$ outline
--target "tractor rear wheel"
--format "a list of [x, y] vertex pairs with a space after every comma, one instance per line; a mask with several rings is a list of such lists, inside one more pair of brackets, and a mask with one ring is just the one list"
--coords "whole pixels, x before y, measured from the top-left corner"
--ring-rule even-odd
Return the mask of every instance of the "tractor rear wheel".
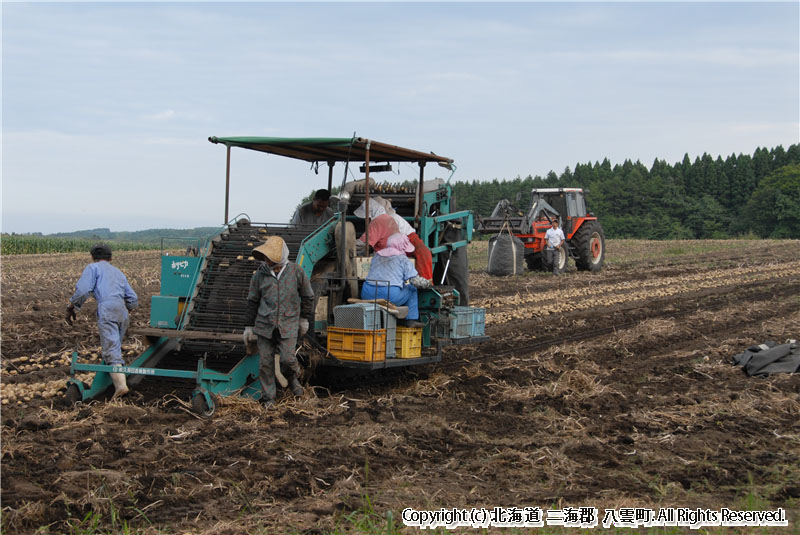
[[577, 253], [576, 262], [576, 266], [578, 270], [596, 272], [601, 270], [604, 262], [605, 254], [605, 243], [603, 230], [599, 222], [595, 221], [585, 221], [580, 228], [575, 234], [572, 240], [574, 249]]

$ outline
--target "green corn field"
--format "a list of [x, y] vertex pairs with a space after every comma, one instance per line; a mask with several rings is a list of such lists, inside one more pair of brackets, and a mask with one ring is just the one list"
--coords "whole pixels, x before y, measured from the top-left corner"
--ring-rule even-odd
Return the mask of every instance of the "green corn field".
[[[0, 239], [0, 254], [5, 255], [56, 253], [81, 252], [87, 252], [99, 242], [95, 240], [41, 237], [33, 236], [1, 234]], [[113, 242], [106, 242], [116, 251], [159, 249], [159, 244], [153, 244], [133, 242]]]

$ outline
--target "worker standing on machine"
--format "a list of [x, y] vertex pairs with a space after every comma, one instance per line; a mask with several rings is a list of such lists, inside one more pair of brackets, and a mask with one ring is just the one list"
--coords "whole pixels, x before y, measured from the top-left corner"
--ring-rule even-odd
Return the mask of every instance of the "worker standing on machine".
[[256, 338], [260, 360], [260, 377], [263, 393], [262, 402], [267, 406], [273, 405], [276, 397], [275, 373], [276, 369], [275, 357], [279, 355], [279, 364], [288, 368], [289, 385], [294, 396], [303, 396], [303, 389], [299, 381], [300, 368], [294, 353], [298, 337], [305, 335], [314, 319], [314, 295], [308, 275], [297, 264], [289, 262], [289, 251], [283, 239], [277, 236], [270, 236], [264, 243], [253, 249], [253, 256], [262, 263], [252, 276], [247, 300], [246, 325], [243, 335], [245, 344]]
[[[109, 365], [124, 367], [125, 363], [122, 357], [121, 344], [129, 324], [129, 312], [138, 306], [138, 298], [124, 274], [117, 268], [111, 264], [112, 252], [109, 246], [100, 244], [93, 247], [90, 251], [93, 262], [85, 267], [67, 307], [66, 320], [70, 326], [77, 317], [77, 313], [90, 295], [94, 295], [97, 305], [98, 327], [104, 361]], [[122, 396], [128, 393], [125, 373], [109, 373], [115, 389], [114, 398]]]
[[[376, 251], [385, 248], [388, 238], [399, 231], [397, 224], [392, 217], [384, 213], [371, 220], [368, 228], [369, 240], [369, 246]], [[356, 245], [357, 249], [361, 252], [369, 252], [366, 243], [367, 232], [358, 238]]]
[[331, 194], [327, 189], [321, 189], [316, 191], [311, 202], [305, 203], [297, 209], [291, 221], [292, 225], [320, 226], [334, 216], [334, 212], [329, 206]]
[[[415, 268], [418, 272], [420, 276], [432, 282], [433, 278], [432, 255], [430, 250], [418, 235], [413, 227], [401, 216], [395, 211], [391, 204], [390, 200], [378, 196], [371, 199], [370, 206], [370, 217], [371, 221], [384, 214], [389, 215], [395, 222], [397, 226], [397, 231], [407, 236], [414, 248], [413, 252], [407, 254], [412, 257], [416, 260]], [[363, 219], [366, 213], [365, 202], [363, 202], [354, 212], [355, 215]], [[372, 234], [372, 227], [370, 227], [370, 233]]]

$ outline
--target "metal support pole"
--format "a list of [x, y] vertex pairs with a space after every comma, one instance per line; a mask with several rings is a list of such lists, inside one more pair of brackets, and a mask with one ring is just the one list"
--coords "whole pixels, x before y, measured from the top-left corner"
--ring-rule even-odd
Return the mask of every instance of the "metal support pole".
[[332, 188], [333, 172], [334, 161], [328, 161], [329, 170], [328, 177], [328, 191], [330, 192]]
[[365, 186], [365, 239], [367, 255], [369, 257], [369, 234], [370, 214], [370, 210], [369, 206], [370, 200], [369, 192], [370, 188], [369, 167], [370, 157], [370, 147], [371, 143], [370, 140], [366, 140], [365, 160], [365, 169], [366, 173]]
[[[419, 182], [417, 193], [415, 212], [415, 221], [417, 230], [420, 230], [419, 227], [421, 220], [423, 200], [424, 169], [426, 162], [422, 161], [418, 163], [420, 167]], [[424, 241], [424, 237], [420, 236]]]
[[229, 209], [229, 197], [230, 175], [230, 163], [231, 149], [230, 145], [227, 145], [226, 176], [225, 199], [225, 213], [223, 225], [228, 223]]

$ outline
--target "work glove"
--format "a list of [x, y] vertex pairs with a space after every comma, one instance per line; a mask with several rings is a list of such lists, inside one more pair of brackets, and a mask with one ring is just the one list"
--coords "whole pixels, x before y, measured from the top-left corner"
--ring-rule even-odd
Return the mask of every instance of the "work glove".
[[414, 286], [419, 289], [427, 289], [432, 287], [432, 283], [431, 281], [420, 276], [416, 276], [408, 280]]
[[69, 304], [67, 307], [66, 312], [66, 318], [65, 316], [66, 322], [70, 325], [72, 325], [74, 320], [76, 320], [77, 316], [77, 312], [73, 304]]
[[302, 337], [308, 332], [310, 324], [309, 325], [309, 320], [305, 318], [300, 318], [299, 322], [299, 326], [298, 337]]
[[244, 329], [243, 336], [243, 342], [246, 344], [251, 341], [255, 341], [257, 338], [253, 331], [253, 326], [249, 326]]

